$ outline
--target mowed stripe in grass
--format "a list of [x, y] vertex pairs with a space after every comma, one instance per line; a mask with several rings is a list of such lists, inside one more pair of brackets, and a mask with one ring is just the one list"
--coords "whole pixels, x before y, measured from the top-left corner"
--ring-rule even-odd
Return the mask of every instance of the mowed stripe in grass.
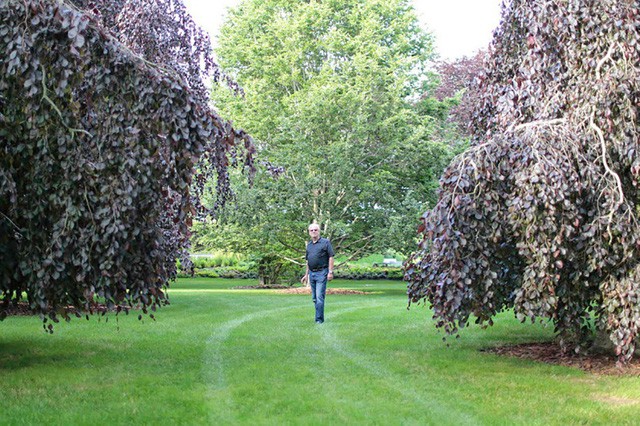
[[448, 339], [449, 347], [432, 325], [429, 311], [420, 306], [407, 311], [403, 284], [396, 282], [332, 282], [332, 286], [375, 292], [369, 295], [328, 295], [325, 324], [315, 325], [310, 296], [280, 294], [272, 291], [232, 290], [248, 282], [193, 279], [177, 281], [170, 293], [172, 304], [158, 311], [158, 321], [137, 321], [137, 314], [98, 321], [75, 320], [70, 324], [57, 324], [54, 336], [44, 335], [36, 318], [10, 318], [0, 325], [0, 372], [2, 376], [0, 424], [131, 424], [469, 424], [519, 424], [634, 423], [640, 410], [640, 381], [636, 378], [594, 376], [574, 369], [500, 357], [478, 351], [485, 346], [550, 339], [552, 331], [539, 325], [519, 324], [510, 313], [501, 314], [495, 326], [484, 331], [475, 326], [464, 330], [461, 339]]

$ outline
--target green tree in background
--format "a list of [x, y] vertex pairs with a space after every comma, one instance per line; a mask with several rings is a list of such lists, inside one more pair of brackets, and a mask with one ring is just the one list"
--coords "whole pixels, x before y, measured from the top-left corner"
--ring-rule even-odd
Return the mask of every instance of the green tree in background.
[[266, 163], [279, 168], [265, 167], [257, 173], [253, 188], [239, 186], [236, 206], [221, 215], [214, 230], [206, 231], [211, 240], [237, 250], [270, 253], [293, 262], [302, 262], [307, 224], [316, 219], [323, 227], [323, 235], [331, 239], [338, 253], [356, 257], [377, 250], [391, 249], [407, 253], [415, 244], [415, 227], [421, 212], [434, 200], [438, 177], [451, 156], [452, 148], [448, 143], [430, 141], [436, 127], [446, 125], [436, 100], [419, 97], [437, 81], [428, 70], [433, 57], [432, 38], [419, 27], [414, 10], [406, 0], [348, 0], [315, 2], [247, 0], [231, 11], [221, 30], [217, 54], [221, 67], [244, 88], [244, 96], [239, 97], [224, 85], [215, 85], [212, 96], [219, 113], [251, 133], [257, 141], [259, 157]]

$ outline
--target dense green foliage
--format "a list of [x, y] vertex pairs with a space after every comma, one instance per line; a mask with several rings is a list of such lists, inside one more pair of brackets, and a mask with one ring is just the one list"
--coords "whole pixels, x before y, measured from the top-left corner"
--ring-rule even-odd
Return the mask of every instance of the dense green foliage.
[[260, 142], [256, 144], [265, 166], [258, 173], [253, 187], [237, 190], [237, 204], [220, 216], [216, 228], [208, 229], [209, 240], [235, 251], [271, 254], [300, 263], [304, 252], [307, 225], [314, 220], [322, 225], [322, 234], [332, 240], [336, 252], [355, 257], [389, 248], [406, 253], [414, 243], [414, 227], [423, 211], [435, 197], [436, 179], [451, 156], [451, 147], [446, 143], [432, 141], [432, 134], [444, 121], [435, 112], [440, 102], [420, 98], [426, 87], [432, 87], [435, 81], [428, 69], [432, 59], [432, 40], [419, 26], [413, 10], [406, 0], [362, 0], [307, 2], [246, 0], [230, 11], [221, 31], [217, 55], [221, 65], [245, 90], [242, 98], [222, 84], [214, 87], [213, 100], [223, 116], [250, 132]]
[[53, 336], [46, 336], [34, 329], [38, 319], [12, 316], [3, 323], [0, 362], [2, 374], [0, 423], [4, 425], [150, 424], [157, 425], [343, 424], [488, 425], [517, 425], [634, 424], [637, 420], [640, 385], [639, 378], [588, 374], [576, 369], [499, 356], [480, 351], [497, 343], [510, 344], [551, 339], [552, 331], [539, 325], [521, 324], [505, 313], [491, 330], [469, 329], [465, 337], [445, 346], [422, 309], [404, 310], [404, 286], [397, 282], [333, 281], [330, 286], [365, 291], [370, 295], [328, 295], [326, 321], [320, 328], [312, 321], [313, 310], [308, 295], [288, 295], [271, 291], [235, 290], [248, 282], [237, 280], [178, 279], [170, 288], [171, 306], [162, 309], [157, 322], [140, 322], [132, 315], [98, 321], [59, 324]]
[[425, 215], [420, 247], [408, 269], [410, 302], [414, 303], [426, 299], [432, 304], [437, 325], [453, 334], [466, 325], [473, 314], [481, 324], [492, 324], [492, 318], [502, 310], [513, 307], [519, 320], [549, 318], [564, 342], [584, 343], [590, 340], [592, 324], [608, 333], [622, 362], [632, 356], [640, 329], [640, 228], [638, 224], [640, 165], [637, 116], [640, 97], [640, 31], [640, 4], [626, 1], [572, 2], [513, 0], [507, 4], [501, 25], [495, 34], [491, 54], [479, 91], [473, 126], [475, 144], [448, 167], [441, 179], [441, 190], [437, 206]]
[[[209, 56], [208, 41], [193, 23], [179, 0], [166, 0], [150, 2], [100, 1], [9, 0], [0, 2], [0, 188], [0, 299], [5, 305], [26, 295], [31, 309], [56, 321], [59, 313], [69, 320], [68, 305], [92, 312], [95, 295], [111, 307], [115, 305], [156, 307], [167, 302], [162, 289], [175, 274], [176, 257], [188, 246], [189, 227], [197, 205], [189, 188], [211, 174], [218, 175], [218, 194], [224, 199], [229, 193], [226, 166], [236, 157], [235, 138], [250, 142], [245, 135], [232, 129], [211, 110], [201, 77], [217, 70]], [[196, 164], [202, 176], [193, 183]]]

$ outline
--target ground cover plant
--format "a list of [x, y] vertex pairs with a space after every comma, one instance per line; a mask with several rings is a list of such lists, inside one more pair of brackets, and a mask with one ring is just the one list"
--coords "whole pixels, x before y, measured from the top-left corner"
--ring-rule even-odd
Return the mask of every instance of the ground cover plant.
[[553, 329], [519, 322], [511, 315], [499, 314], [495, 326], [486, 331], [472, 326], [460, 339], [444, 344], [423, 309], [406, 310], [405, 288], [401, 282], [333, 281], [330, 286], [371, 292], [367, 295], [331, 295], [327, 300], [327, 321], [321, 326], [315, 325], [309, 295], [284, 294], [268, 290], [238, 290], [233, 288], [256, 281], [241, 280], [180, 279], [169, 289], [172, 304], [159, 311], [159, 321], [139, 320], [133, 315], [112, 316], [59, 324], [52, 336], [41, 332], [38, 317], [8, 317], [0, 337], [1, 424], [433, 424], [629, 424], [635, 422], [640, 401], [640, 378], [593, 375], [580, 370], [494, 355], [479, 350], [497, 345], [550, 340]]

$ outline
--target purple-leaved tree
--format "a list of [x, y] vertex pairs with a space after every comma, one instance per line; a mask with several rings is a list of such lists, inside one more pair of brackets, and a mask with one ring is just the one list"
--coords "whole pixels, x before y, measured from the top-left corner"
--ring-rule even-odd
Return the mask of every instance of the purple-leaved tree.
[[252, 173], [253, 143], [248, 135], [233, 128], [211, 109], [203, 79], [225, 79], [212, 59], [209, 40], [188, 15], [181, 0], [10, 0], [0, 3], [0, 167], [0, 304], [0, 316], [6, 315], [5, 308], [26, 296], [31, 311], [55, 322], [61, 316], [68, 320], [72, 311], [94, 312], [96, 300], [117, 311], [139, 305], [145, 313], [167, 302], [164, 288], [176, 273], [176, 260], [188, 247], [189, 226], [194, 215], [208, 213], [197, 200], [209, 178], [216, 177], [219, 205], [231, 196], [227, 167], [239, 163]]
[[637, 1], [613, 0], [568, 2], [511, 0], [505, 7], [500, 27], [495, 34], [487, 66], [479, 88], [472, 126], [474, 142], [469, 150], [455, 159], [442, 176], [438, 205], [424, 216], [419, 248], [406, 267], [410, 304], [426, 300], [432, 305], [436, 324], [454, 335], [474, 316], [477, 323], [492, 325], [492, 318], [500, 311], [513, 308], [519, 320], [549, 318], [566, 347], [577, 347], [591, 340], [594, 328], [607, 332], [621, 363], [632, 357], [640, 328], [640, 209], [640, 153], [638, 123], [640, 99], [640, 7]]

